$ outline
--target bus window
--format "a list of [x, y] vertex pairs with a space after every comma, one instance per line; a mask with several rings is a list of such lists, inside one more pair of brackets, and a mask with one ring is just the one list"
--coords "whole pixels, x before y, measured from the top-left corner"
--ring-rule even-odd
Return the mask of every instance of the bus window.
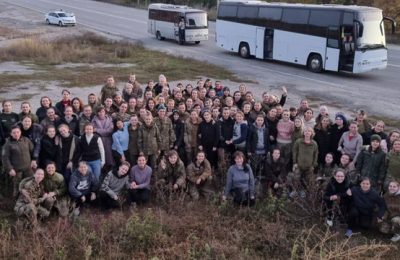
[[308, 23], [309, 14], [309, 10], [303, 9], [294, 9], [286, 8], [288, 9], [284, 9], [283, 14], [282, 20], [284, 23], [293, 24], [299, 24], [303, 25]]
[[321, 27], [334, 26], [339, 26], [340, 22], [340, 17], [341, 13], [336, 11], [316, 10], [312, 10], [310, 16], [309, 24], [315, 26]]
[[251, 7], [239, 7], [238, 10], [237, 17], [240, 18], [253, 18], [257, 17], [258, 13], [258, 7], [254, 7], [250, 6]]
[[187, 27], [190, 28], [207, 28], [207, 14], [205, 13], [187, 13], [186, 15]]
[[218, 17], [224, 19], [230, 18], [231, 19], [236, 19], [237, 11], [237, 6], [233, 6], [227, 5], [225, 6], [220, 6], [218, 14]]
[[263, 20], [270, 20], [279, 21], [281, 20], [282, 12], [282, 8], [266, 8], [262, 7], [259, 11], [259, 18]]
[[353, 26], [354, 21], [354, 17], [353, 13], [351, 13], [345, 12], [343, 16], [343, 25], [348, 25]]
[[310, 11], [307, 9], [301, 9], [285, 8], [283, 11], [282, 20], [282, 24], [283, 28], [289, 30], [293, 30], [299, 33], [307, 33], [308, 31], [308, 23], [309, 15]]

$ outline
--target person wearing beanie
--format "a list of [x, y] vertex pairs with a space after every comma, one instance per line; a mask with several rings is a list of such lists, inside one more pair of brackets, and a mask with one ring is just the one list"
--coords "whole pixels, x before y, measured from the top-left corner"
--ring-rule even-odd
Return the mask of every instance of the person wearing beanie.
[[385, 179], [385, 157], [386, 157], [385, 153], [381, 150], [380, 146], [381, 138], [379, 135], [372, 135], [370, 145], [367, 146], [362, 150], [357, 158], [356, 164], [356, 168], [361, 177], [366, 177], [370, 178], [373, 187], [379, 191], [382, 189], [382, 185]]

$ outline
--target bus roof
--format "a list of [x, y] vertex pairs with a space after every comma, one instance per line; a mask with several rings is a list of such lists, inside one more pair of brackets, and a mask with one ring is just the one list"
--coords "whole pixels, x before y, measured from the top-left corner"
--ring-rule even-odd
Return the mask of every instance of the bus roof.
[[173, 12], [185, 13], [192, 12], [205, 12], [204, 10], [196, 9], [190, 7], [185, 5], [176, 5], [170, 4], [156, 3], [154, 4], [150, 4], [148, 8], [150, 11], [150, 9], [163, 10], [167, 10]]
[[317, 5], [319, 4], [311, 4], [293, 3], [275, 2], [253, 1], [248, 1], [228, 0], [221, 0], [220, 4], [227, 5], [231, 4], [234, 5], [240, 5], [240, 4], [244, 5], [257, 6], [284, 7], [290, 7], [299, 8], [303, 7], [308, 8], [334, 9], [346, 11], [359, 11], [363, 12], [368, 11], [381, 11], [381, 9], [373, 7], [364, 6], [350, 5], [325, 4]]

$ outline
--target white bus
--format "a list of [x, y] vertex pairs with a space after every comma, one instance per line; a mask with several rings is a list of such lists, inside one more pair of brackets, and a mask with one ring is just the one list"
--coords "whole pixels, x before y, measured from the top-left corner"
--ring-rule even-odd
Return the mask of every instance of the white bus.
[[[187, 6], [166, 4], [156, 3], [158, 4], [150, 4], [148, 10], [148, 32], [156, 36], [157, 39], [162, 40], [166, 38], [175, 40], [183, 44], [183, 42], [194, 42], [198, 44], [202, 41], [208, 40], [208, 23], [207, 14], [205, 11], [191, 8]], [[184, 21], [184, 40], [179, 35], [179, 22], [183, 19]]]
[[362, 6], [324, 5], [291, 4], [281, 3], [269, 3], [257, 1], [240, 2], [236, 1], [224, 1], [219, 4], [216, 25], [216, 45], [228, 51], [238, 52], [240, 56], [247, 58], [252, 55], [260, 59], [275, 60], [305, 65], [313, 72], [319, 72], [323, 70], [334, 71], [345, 71], [353, 73], [360, 73], [378, 69], [384, 69], [387, 65], [387, 50], [385, 38], [384, 19], [392, 21], [392, 31], [394, 31], [395, 23], [392, 19], [383, 18], [381, 9]]

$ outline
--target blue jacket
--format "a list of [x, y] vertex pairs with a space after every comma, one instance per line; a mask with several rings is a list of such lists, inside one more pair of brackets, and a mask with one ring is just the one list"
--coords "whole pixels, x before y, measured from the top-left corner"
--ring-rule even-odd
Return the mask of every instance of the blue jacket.
[[243, 192], [247, 192], [248, 191], [250, 192], [250, 196], [254, 196], [255, 194], [255, 185], [254, 176], [251, 167], [247, 164], [241, 169], [239, 168], [235, 165], [230, 166], [227, 173], [227, 180], [224, 192], [225, 197], [226, 196], [234, 189], [239, 189]]
[[129, 122], [125, 122], [124, 125], [123, 130], [119, 130], [115, 131], [112, 135], [113, 142], [112, 143], [112, 150], [116, 151], [121, 155], [123, 155], [125, 150], [126, 151], [128, 150], [129, 140], [129, 133], [128, 128]]

